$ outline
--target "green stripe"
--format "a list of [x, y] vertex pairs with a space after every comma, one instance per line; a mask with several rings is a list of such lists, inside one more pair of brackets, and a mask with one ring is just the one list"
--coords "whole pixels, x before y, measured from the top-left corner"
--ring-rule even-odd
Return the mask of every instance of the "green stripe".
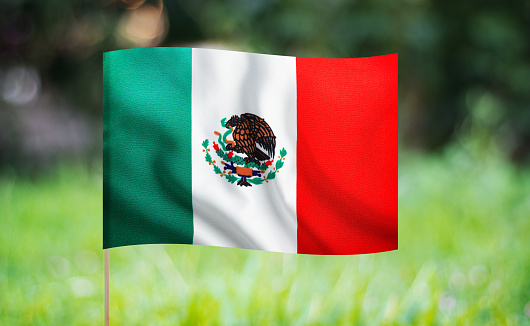
[[145, 48], [109, 52], [104, 54], [103, 91], [104, 123], [104, 195], [103, 244], [104, 248], [128, 245], [154, 243], [180, 243], [193, 244], [193, 222], [191, 184], [192, 178], [191, 163], [191, 104], [192, 50], [185, 48]]

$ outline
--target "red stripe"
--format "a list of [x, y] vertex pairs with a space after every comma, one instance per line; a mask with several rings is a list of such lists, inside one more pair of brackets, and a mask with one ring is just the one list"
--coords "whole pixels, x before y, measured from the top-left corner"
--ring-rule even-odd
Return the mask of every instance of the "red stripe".
[[298, 253], [309, 254], [356, 254], [395, 250], [398, 246], [398, 200], [397, 196], [398, 180], [398, 54], [351, 59], [329, 59], [297, 58], [297, 181]]

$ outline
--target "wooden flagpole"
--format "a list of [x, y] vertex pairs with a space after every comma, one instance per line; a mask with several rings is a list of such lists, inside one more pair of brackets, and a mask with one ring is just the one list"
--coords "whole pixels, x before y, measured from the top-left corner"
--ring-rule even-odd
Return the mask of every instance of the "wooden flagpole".
[[110, 267], [110, 254], [109, 249], [104, 249], [105, 259], [104, 257], [105, 289], [105, 326], [109, 326], [109, 311], [110, 291], [109, 287]]

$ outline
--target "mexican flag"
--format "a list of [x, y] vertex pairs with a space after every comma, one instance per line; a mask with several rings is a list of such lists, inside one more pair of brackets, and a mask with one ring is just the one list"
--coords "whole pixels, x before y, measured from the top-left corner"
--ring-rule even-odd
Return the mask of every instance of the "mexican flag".
[[130, 245], [164, 243], [205, 245], [306, 254], [359, 254], [396, 250], [398, 242], [398, 54], [392, 54], [373, 57], [345, 59], [326, 59], [280, 56], [217, 50], [167, 47], [122, 50], [104, 53], [104, 223], [103, 228], [104, 248]]

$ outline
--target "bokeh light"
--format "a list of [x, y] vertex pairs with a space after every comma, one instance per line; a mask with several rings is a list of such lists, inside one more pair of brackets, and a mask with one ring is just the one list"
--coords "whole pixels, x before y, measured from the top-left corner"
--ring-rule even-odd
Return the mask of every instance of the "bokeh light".
[[3, 79], [1, 90], [2, 98], [7, 102], [11, 104], [18, 105], [26, 104], [34, 100], [38, 95], [40, 87], [40, 78], [36, 70], [33, 67], [19, 66], [9, 68]]
[[120, 6], [121, 6], [127, 9], [133, 10], [138, 8], [144, 4], [145, 2], [145, 0], [119, 0], [118, 2]]
[[438, 305], [441, 312], [444, 313], [449, 313], [447, 314], [453, 313], [456, 307], [457, 302], [454, 296], [449, 292], [445, 292], [441, 294]]
[[163, 6], [162, 2], [158, 2], [160, 4], [156, 7], [150, 4], [145, 4], [138, 8], [129, 12], [125, 13], [120, 22], [119, 27], [119, 34], [126, 40], [133, 44], [132, 45], [141, 47], [158, 45], [164, 38], [168, 30], [168, 24], [167, 13]]
[[106, 22], [101, 16], [95, 15], [90, 16], [84, 16], [74, 19], [72, 19], [66, 24], [58, 26], [54, 33], [52, 41], [56, 44], [57, 48], [69, 55], [79, 60], [90, 56], [97, 49], [97, 45], [105, 39], [110, 32], [106, 28]]
[[72, 292], [72, 294], [76, 297], [87, 297], [91, 296], [94, 292], [94, 286], [91, 281], [86, 278], [82, 277], [73, 277], [68, 279], [68, 283]]

